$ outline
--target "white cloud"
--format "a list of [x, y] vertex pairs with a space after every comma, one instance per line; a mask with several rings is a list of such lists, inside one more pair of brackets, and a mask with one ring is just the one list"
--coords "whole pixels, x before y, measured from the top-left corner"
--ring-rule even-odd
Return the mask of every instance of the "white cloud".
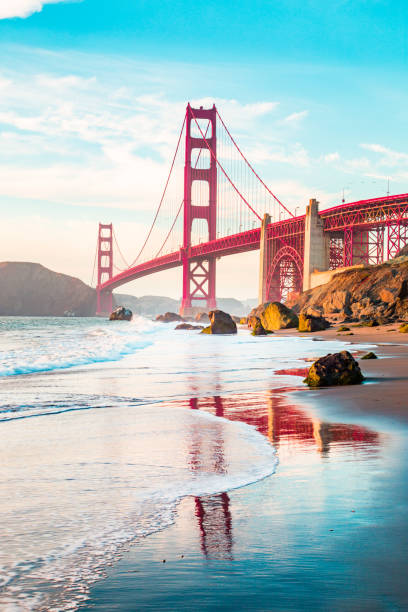
[[309, 111], [305, 110], [304, 111], [296, 112], [289, 115], [285, 117], [283, 121], [286, 123], [297, 123], [307, 116]]
[[381, 165], [388, 166], [397, 166], [401, 164], [408, 164], [408, 153], [396, 151], [379, 144], [371, 143], [367, 144], [361, 144], [360, 146], [366, 150], [382, 155], [382, 157], [379, 162]]
[[0, 19], [5, 19], [17, 17], [20, 18], [24, 18], [28, 17], [34, 13], [41, 11], [44, 5], [49, 4], [54, 4], [66, 1], [67, 0], [1, 0], [0, 7]]
[[332, 163], [337, 162], [340, 160], [340, 156], [338, 152], [332, 152], [334, 153], [330, 153], [323, 156], [323, 160], [327, 163], [329, 164]]

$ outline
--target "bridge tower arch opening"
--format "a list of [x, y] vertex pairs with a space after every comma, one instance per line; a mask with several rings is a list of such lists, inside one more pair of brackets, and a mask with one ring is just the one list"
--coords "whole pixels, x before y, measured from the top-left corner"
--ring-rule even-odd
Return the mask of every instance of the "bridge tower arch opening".
[[272, 260], [269, 269], [266, 284], [266, 297], [265, 301], [275, 301], [284, 302], [291, 293], [296, 292], [297, 293], [302, 291], [303, 277], [303, 262], [301, 257], [297, 250], [291, 246], [285, 245], [277, 251]]
[[[183, 271], [183, 288], [180, 314], [185, 315], [193, 314], [195, 305], [202, 305], [208, 310], [216, 308], [216, 257], [191, 259], [190, 254], [192, 243], [192, 229], [194, 220], [205, 220], [208, 226], [207, 235], [202, 237], [204, 241], [216, 240], [217, 191], [216, 132], [216, 121], [217, 113], [215, 105], [210, 109], [194, 109], [188, 104], [186, 114], [185, 164], [184, 173], [184, 211], [183, 244], [181, 252]], [[192, 196], [198, 181], [205, 181], [208, 185], [208, 204], [195, 204]], [[203, 151], [206, 162], [195, 168], [192, 163], [192, 154], [196, 149]], [[205, 137], [205, 129], [199, 129], [204, 119], [207, 123], [209, 128]]]

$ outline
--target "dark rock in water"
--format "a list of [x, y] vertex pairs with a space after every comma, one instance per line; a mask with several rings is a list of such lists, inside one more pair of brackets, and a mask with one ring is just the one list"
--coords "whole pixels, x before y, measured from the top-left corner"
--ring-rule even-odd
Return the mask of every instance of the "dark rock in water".
[[207, 312], [200, 312], [196, 314], [195, 319], [198, 322], [208, 323], [211, 321]]
[[312, 332], [321, 331], [326, 329], [330, 327], [330, 323], [322, 316], [313, 316], [315, 315], [301, 313], [299, 316], [299, 321], [298, 330], [301, 332]]
[[335, 354], [329, 354], [324, 357], [320, 358], [314, 362], [309, 370], [308, 375], [304, 381], [311, 387], [319, 387], [337, 385], [347, 385], [358, 384], [362, 382], [364, 378], [357, 362], [348, 351], [343, 351]]
[[367, 360], [378, 359], [377, 355], [374, 352], [370, 351], [361, 357], [362, 360]]
[[224, 312], [220, 310], [214, 310], [209, 312], [210, 326], [203, 329], [201, 333], [210, 334], [237, 334], [237, 327], [235, 322], [229, 314]]
[[181, 316], [176, 313], [170, 312], [166, 312], [165, 314], [159, 315], [156, 317], [156, 321], [167, 323], [179, 321], [184, 321], [184, 320]]
[[204, 327], [200, 325], [193, 325], [189, 323], [181, 323], [175, 327], [175, 330], [202, 330]]
[[257, 336], [261, 336], [268, 335], [268, 333], [264, 328], [263, 326], [260, 318], [256, 316], [251, 316], [248, 320], [248, 327], [253, 330], [252, 331], [252, 335]]
[[249, 317], [254, 316], [259, 317], [265, 330], [270, 331], [289, 328], [296, 328], [298, 325], [298, 316], [290, 309], [278, 302], [267, 302], [260, 305], [251, 311]]
[[123, 320], [130, 321], [132, 318], [132, 311], [122, 306], [118, 306], [111, 314], [110, 313], [109, 320]]

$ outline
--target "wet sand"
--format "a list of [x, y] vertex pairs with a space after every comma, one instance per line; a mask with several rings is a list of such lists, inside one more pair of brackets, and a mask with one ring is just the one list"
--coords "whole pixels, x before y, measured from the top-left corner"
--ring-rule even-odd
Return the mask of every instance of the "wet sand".
[[[359, 364], [366, 379], [364, 385], [313, 390], [307, 390], [308, 394], [313, 394], [313, 400], [325, 403], [329, 400], [343, 415], [351, 413], [356, 416], [360, 414], [374, 414], [401, 419], [408, 420], [408, 334], [403, 334], [398, 331], [400, 324], [387, 325], [370, 328], [364, 327], [355, 327], [350, 323], [351, 336], [346, 332], [337, 332], [338, 325], [325, 331], [312, 334], [315, 338], [321, 338], [325, 340], [341, 339], [350, 343], [350, 350], [357, 358], [362, 356], [365, 351], [353, 351], [353, 345], [365, 343], [373, 345], [373, 350], [379, 358], [375, 360], [360, 360]], [[280, 335], [294, 335], [292, 330], [284, 330], [276, 333]]]
[[[184, 405], [192, 409], [205, 410], [224, 418], [248, 422], [268, 438], [277, 450], [279, 465], [274, 475], [247, 487], [204, 498], [186, 497], [179, 505], [174, 525], [134, 545], [103, 581], [95, 585], [85, 610], [128, 612], [138, 610], [240, 610], [396, 611], [408, 610], [408, 586], [405, 575], [408, 558], [408, 418], [408, 337], [388, 330], [398, 326], [386, 326], [381, 328], [352, 328], [353, 336], [337, 336], [335, 329], [313, 334], [317, 339], [343, 338], [353, 344], [372, 343], [379, 360], [360, 361], [366, 382], [361, 386], [312, 390], [286, 388], [198, 399]], [[222, 469], [222, 439], [215, 454], [203, 438], [199, 452], [207, 457], [214, 453], [214, 469]], [[293, 329], [277, 333], [292, 335]]]

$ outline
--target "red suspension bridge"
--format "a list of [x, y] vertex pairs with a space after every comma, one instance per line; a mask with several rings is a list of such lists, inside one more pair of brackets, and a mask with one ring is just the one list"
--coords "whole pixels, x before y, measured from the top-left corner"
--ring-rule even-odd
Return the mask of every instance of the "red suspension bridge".
[[[195, 306], [207, 309], [216, 308], [216, 262], [219, 257], [260, 249], [260, 282], [259, 301], [284, 300], [289, 293], [309, 289], [313, 272], [360, 264], [375, 264], [394, 257], [408, 241], [408, 194], [404, 194], [349, 203], [319, 211], [317, 201], [311, 200], [304, 215], [296, 216], [286, 207], [261, 179], [232, 136], [215, 106], [210, 109], [194, 109], [188, 104], [167, 179], [151, 226], [133, 262], [126, 262], [118, 245], [112, 224], [99, 224], [97, 251], [97, 314], [108, 313], [112, 308], [112, 291], [124, 284], [147, 275], [180, 266], [183, 276], [181, 314], [191, 314]], [[118, 255], [124, 265], [121, 269], [117, 264]]]

